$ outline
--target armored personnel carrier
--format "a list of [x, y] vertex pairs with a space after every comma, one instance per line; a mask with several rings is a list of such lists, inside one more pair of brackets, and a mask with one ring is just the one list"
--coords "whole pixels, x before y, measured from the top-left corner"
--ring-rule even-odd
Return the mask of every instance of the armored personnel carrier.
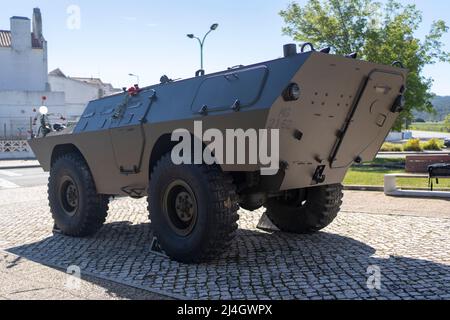
[[[265, 207], [265, 214], [280, 231], [300, 234], [316, 232], [329, 225], [339, 212], [343, 196], [341, 184], [351, 164], [373, 160], [403, 107], [407, 71], [400, 65], [386, 66], [358, 60], [354, 55], [340, 56], [329, 54], [329, 50], [297, 52], [296, 45], [285, 45], [283, 58], [247, 66], [238, 66], [225, 71], [206, 75], [201, 72], [194, 78], [177, 81], [162, 76], [160, 84], [143, 88], [136, 86], [119, 94], [90, 102], [76, 126], [46, 133], [30, 140], [30, 145], [44, 169], [50, 172], [48, 192], [51, 211], [57, 228], [66, 236], [83, 237], [95, 234], [102, 226], [107, 215], [109, 199], [114, 196], [147, 197], [150, 221], [160, 246], [168, 256], [180, 262], [195, 263], [212, 259], [226, 249], [236, 235], [239, 207], [250, 211]], [[196, 128], [200, 122], [203, 130], [214, 130], [216, 143], [221, 132], [225, 136], [233, 129], [245, 135], [232, 149], [227, 148], [221, 155], [222, 160], [208, 163], [200, 156], [211, 146], [200, 138]], [[276, 163], [275, 170], [264, 171], [268, 163], [249, 161], [255, 151], [252, 132], [277, 132], [266, 151], [271, 151]], [[181, 144], [180, 132], [188, 133], [193, 139], [187, 145], [193, 149], [178, 153], [185, 161], [174, 161], [174, 150]], [[223, 161], [224, 157], [233, 160], [237, 157], [246, 161]], [[219, 158], [217, 148], [209, 156]]]

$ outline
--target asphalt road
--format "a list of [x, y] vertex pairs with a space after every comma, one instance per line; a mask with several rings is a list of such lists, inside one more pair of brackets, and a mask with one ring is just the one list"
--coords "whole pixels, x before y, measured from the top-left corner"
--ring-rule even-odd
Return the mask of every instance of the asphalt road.
[[445, 149], [439, 152], [429, 151], [422, 152], [420, 153], [414, 152], [389, 152], [379, 153], [376, 158], [393, 159], [397, 159], [401, 158], [404, 159], [408, 156], [427, 155], [427, 154], [432, 155], [449, 155], [450, 153], [450, 149]]
[[0, 190], [7, 189], [12, 189], [26, 187], [30, 187], [39, 186], [47, 184], [48, 178], [48, 173], [44, 172], [41, 168], [19, 168], [17, 169], [0, 169]]
[[412, 133], [414, 138], [425, 139], [433, 139], [431, 138], [444, 139], [449, 138], [450, 140], [450, 133], [436, 132], [430, 132], [413, 130], [411, 131]]

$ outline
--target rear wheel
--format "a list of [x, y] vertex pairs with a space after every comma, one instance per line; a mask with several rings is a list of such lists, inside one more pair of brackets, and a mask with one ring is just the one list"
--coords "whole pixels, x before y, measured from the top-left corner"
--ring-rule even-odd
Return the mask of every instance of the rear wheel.
[[237, 196], [231, 177], [220, 170], [218, 166], [194, 165], [174, 165], [169, 154], [162, 158], [154, 168], [149, 185], [148, 198], [151, 223], [161, 247], [166, 254], [177, 261], [185, 263], [195, 263], [207, 261], [215, 257], [228, 247], [234, 238], [237, 227], [238, 213]]
[[105, 221], [108, 209], [108, 197], [97, 193], [93, 178], [85, 161], [81, 156], [75, 153], [71, 153], [59, 157], [51, 167], [48, 189], [49, 202], [53, 218], [58, 229], [65, 235], [77, 237], [83, 237], [93, 235], [101, 228]]
[[282, 231], [287, 232], [301, 234], [314, 233], [328, 226], [336, 218], [342, 204], [343, 192], [343, 188], [340, 183], [335, 185], [322, 186], [309, 188], [305, 190], [298, 190], [287, 192], [285, 197], [269, 199], [266, 205], [266, 215], [273, 223], [277, 227]]

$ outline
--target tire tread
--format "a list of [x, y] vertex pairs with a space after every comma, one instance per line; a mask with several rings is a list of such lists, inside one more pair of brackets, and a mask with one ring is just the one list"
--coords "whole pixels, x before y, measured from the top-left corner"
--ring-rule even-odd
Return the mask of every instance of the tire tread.
[[[198, 165], [203, 175], [206, 179], [212, 197], [210, 205], [212, 210], [209, 214], [215, 215], [215, 219], [208, 219], [209, 223], [208, 228], [213, 231], [207, 239], [199, 252], [188, 259], [182, 259], [186, 263], [199, 263], [211, 260], [215, 258], [223, 252], [232, 242], [235, 237], [238, 226], [237, 221], [239, 220], [238, 209], [239, 209], [237, 192], [232, 178], [229, 174], [225, 173], [216, 165]], [[165, 154], [157, 163], [153, 169], [152, 177], [157, 170], [162, 170], [169, 169], [171, 164], [170, 154]], [[152, 195], [149, 184], [148, 208], [150, 221], [152, 217], [151, 207]], [[161, 236], [155, 228], [155, 234], [156, 238]]]
[[[85, 182], [84, 187], [87, 198], [85, 199], [86, 207], [79, 224], [74, 229], [69, 232], [60, 227], [61, 232], [66, 235], [76, 237], [86, 237], [94, 234], [102, 227], [106, 220], [107, 214], [109, 207], [109, 200], [107, 196], [98, 194], [96, 188], [92, 175], [85, 161], [80, 154], [73, 153], [70, 153], [59, 156], [55, 161], [51, 169], [57, 168], [63, 162], [67, 162], [72, 164], [81, 172], [81, 179]], [[57, 182], [58, 177], [51, 173], [48, 182], [48, 199], [52, 214], [53, 219], [56, 220], [57, 214], [56, 195], [52, 194], [52, 185]]]
[[342, 205], [343, 191], [343, 186], [339, 184], [324, 186], [314, 188], [313, 195], [309, 200], [310, 204], [305, 207], [300, 208], [296, 208], [280, 205], [275, 200], [266, 205], [266, 214], [273, 224], [282, 231], [301, 234], [315, 233], [326, 227], [334, 221], [338, 214]]

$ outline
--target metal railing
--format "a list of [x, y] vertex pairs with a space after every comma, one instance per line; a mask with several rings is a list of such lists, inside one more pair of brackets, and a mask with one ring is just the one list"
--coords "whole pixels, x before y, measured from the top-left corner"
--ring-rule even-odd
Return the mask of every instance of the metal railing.
[[23, 117], [0, 117], [0, 140], [26, 140], [31, 137], [31, 133], [33, 132], [35, 126], [33, 123], [34, 117]]
[[[40, 125], [39, 116], [37, 113], [35, 116], [11, 117], [0, 116], [0, 140], [26, 140], [32, 137], [33, 134], [37, 134]], [[66, 125], [70, 124], [74, 124], [78, 122], [78, 117], [69, 117], [69, 119], [64, 118], [59, 114], [50, 114], [49, 118], [51, 125], [58, 123]]]

